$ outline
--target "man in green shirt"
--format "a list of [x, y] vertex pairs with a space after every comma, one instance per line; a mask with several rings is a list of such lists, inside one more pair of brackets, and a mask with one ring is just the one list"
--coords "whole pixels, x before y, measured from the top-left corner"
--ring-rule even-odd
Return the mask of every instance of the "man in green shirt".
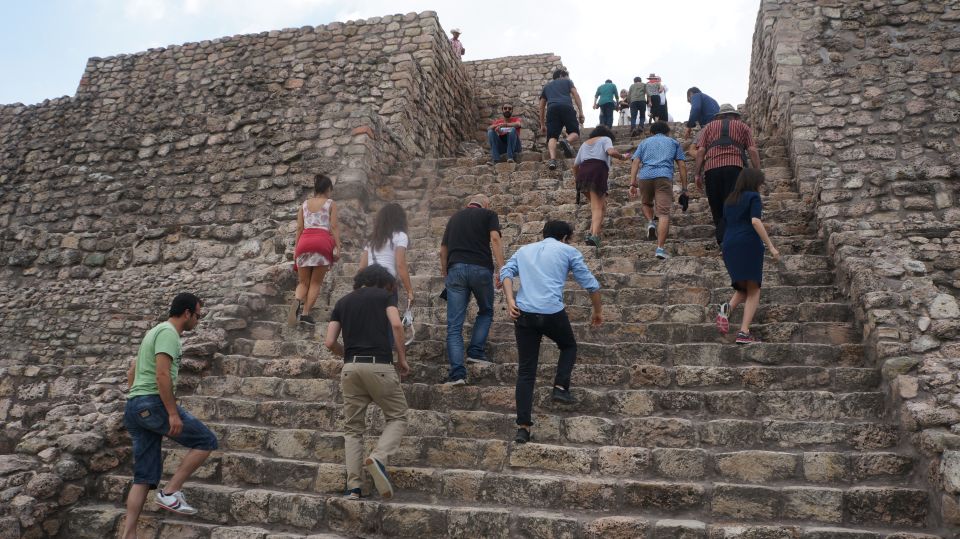
[[[634, 77], [634, 83], [629, 87], [628, 94], [628, 99], [630, 106], [631, 136], [636, 136], [644, 131], [647, 98], [646, 89], [646, 85], [641, 77]], [[639, 114], [639, 130], [636, 122]]]
[[127, 499], [127, 510], [122, 539], [136, 539], [137, 521], [150, 490], [158, 487], [162, 472], [161, 442], [164, 435], [190, 449], [173, 476], [156, 496], [157, 502], [161, 507], [179, 514], [192, 515], [198, 511], [187, 503], [180, 489], [184, 483], [218, 446], [217, 438], [204, 424], [176, 404], [174, 393], [182, 354], [180, 338], [182, 332], [194, 329], [205, 315], [200, 298], [190, 293], [180, 293], [172, 301], [168, 320], [150, 329], [142, 340], [137, 357], [128, 369], [128, 384], [130, 388], [124, 414], [124, 423], [133, 441], [134, 480]]
[[604, 125], [610, 128], [613, 128], [613, 112], [618, 101], [618, 90], [611, 80], [607, 79], [604, 84], [598, 87], [595, 96], [594, 109], [601, 109], [600, 120], [600, 125]]

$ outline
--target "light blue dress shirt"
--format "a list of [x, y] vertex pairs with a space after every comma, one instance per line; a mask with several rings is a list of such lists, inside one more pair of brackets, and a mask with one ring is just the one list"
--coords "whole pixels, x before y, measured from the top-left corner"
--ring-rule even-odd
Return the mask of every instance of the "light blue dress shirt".
[[564, 287], [568, 273], [572, 272], [575, 280], [585, 289], [590, 292], [599, 291], [600, 285], [585, 263], [583, 256], [576, 248], [552, 238], [547, 238], [541, 241], [521, 247], [500, 270], [500, 280], [510, 279], [514, 280], [520, 274], [522, 282], [516, 297], [517, 307], [524, 312], [540, 314], [554, 314], [564, 309], [563, 298]]

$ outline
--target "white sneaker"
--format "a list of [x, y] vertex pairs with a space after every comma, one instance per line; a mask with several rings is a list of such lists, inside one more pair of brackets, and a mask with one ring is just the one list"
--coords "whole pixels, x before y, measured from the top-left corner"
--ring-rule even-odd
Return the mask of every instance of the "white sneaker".
[[648, 240], [657, 240], [657, 225], [652, 221], [647, 224], [647, 232]]
[[465, 379], [458, 379], [456, 380], [451, 380], [444, 383], [444, 385], [451, 386], [457, 386], [466, 385], [467, 383]]
[[157, 503], [164, 508], [175, 513], [186, 515], [195, 515], [198, 511], [187, 503], [182, 491], [177, 491], [171, 494], [166, 494], [161, 490], [158, 489], [156, 496]]

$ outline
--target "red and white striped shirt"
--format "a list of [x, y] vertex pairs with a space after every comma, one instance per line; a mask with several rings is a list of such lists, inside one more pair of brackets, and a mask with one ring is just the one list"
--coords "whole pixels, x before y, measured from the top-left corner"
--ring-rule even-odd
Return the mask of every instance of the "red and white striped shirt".
[[[704, 157], [705, 161], [704, 171], [727, 166], [735, 166], [744, 167], [742, 148], [745, 151], [756, 145], [750, 127], [739, 119], [729, 118], [729, 137], [741, 147], [731, 146], [718, 146], [709, 150]], [[698, 137], [697, 147], [701, 152], [721, 136], [722, 119], [714, 119], [701, 131]]]

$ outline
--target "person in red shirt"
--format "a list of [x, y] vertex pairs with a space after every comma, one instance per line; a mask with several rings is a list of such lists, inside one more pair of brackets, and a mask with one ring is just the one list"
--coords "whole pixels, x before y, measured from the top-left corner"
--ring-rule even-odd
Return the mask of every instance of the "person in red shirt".
[[513, 106], [509, 104], [504, 104], [501, 109], [502, 117], [495, 119], [490, 125], [487, 133], [490, 146], [491, 159], [487, 164], [492, 165], [499, 162], [502, 153], [506, 153], [508, 163], [514, 163], [517, 155], [521, 150], [520, 134], [521, 124], [521, 118], [513, 115]]

